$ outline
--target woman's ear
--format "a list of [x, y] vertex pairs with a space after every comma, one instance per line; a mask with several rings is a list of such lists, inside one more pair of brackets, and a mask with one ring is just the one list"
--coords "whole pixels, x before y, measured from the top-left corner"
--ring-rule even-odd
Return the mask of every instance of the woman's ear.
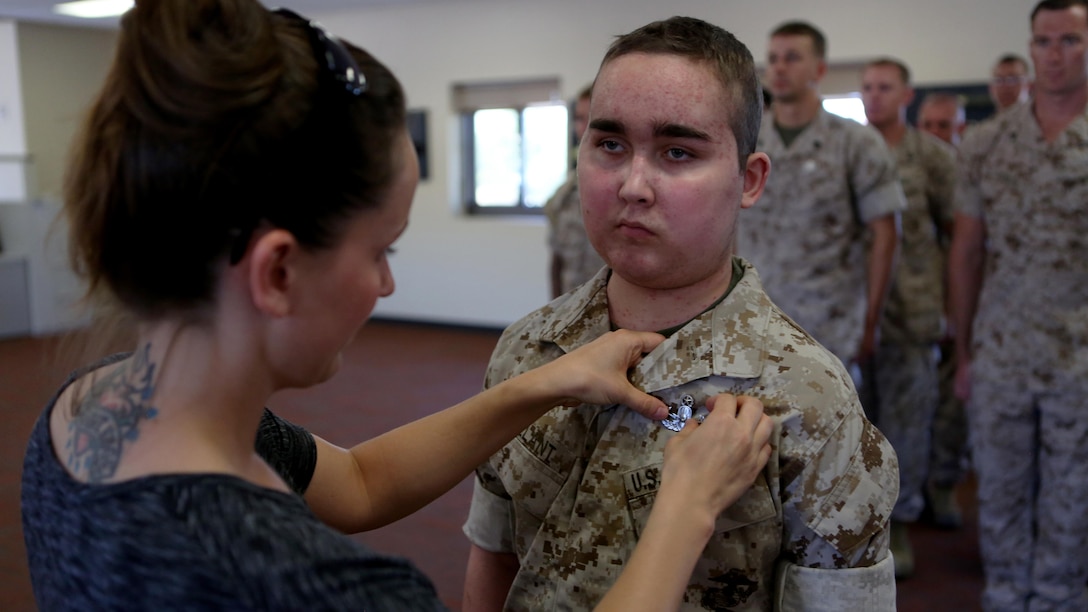
[[262, 233], [256, 234], [246, 259], [248, 263], [248, 283], [254, 306], [261, 312], [274, 317], [281, 317], [290, 314], [292, 307], [291, 293], [299, 278], [297, 267], [297, 258], [301, 249], [296, 239], [290, 232], [280, 229], [273, 229]]

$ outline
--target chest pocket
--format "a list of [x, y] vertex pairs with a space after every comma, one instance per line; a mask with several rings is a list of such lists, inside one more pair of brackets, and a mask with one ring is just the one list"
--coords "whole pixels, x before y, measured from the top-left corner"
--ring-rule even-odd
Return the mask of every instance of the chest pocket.
[[561, 472], [551, 466], [550, 462], [559, 460], [560, 449], [543, 442], [534, 442], [532, 438], [527, 440], [519, 437], [505, 447], [501, 457], [494, 466], [507, 491], [520, 508], [539, 521], [543, 519], [557, 496], [565, 479]]
[[522, 511], [527, 513], [538, 521], [542, 521], [571, 472], [572, 467], [577, 456], [566, 441], [570, 438], [582, 439], [578, 433], [566, 438], [554, 435], [556, 421], [566, 418], [571, 425], [580, 420], [566, 408], [557, 408], [523, 431], [494, 458], [492, 465], [510, 496]]
[[[778, 514], [771, 491], [762, 472], [751, 488], [737, 501], [718, 516], [715, 525], [715, 533], [719, 534], [774, 519]], [[661, 464], [656, 464], [629, 471], [624, 474], [624, 482], [630, 516], [637, 535], [641, 537], [649, 518], [660, 483]]]

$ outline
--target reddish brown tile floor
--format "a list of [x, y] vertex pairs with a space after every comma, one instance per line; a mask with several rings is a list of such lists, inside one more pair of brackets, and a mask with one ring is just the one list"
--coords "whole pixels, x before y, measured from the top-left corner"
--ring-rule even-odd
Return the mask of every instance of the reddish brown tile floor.
[[[332, 381], [311, 390], [284, 392], [269, 402], [274, 409], [335, 443], [347, 445], [462, 400], [479, 389], [484, 368], [498, 335], [494, 330], [462, 329], [388, 322], [371, 322], [345, 353], [344, 368]], [[0, 431], [0, 611], [19, 612], [34, 610], [29, 584], [19, 519], [19, 474], [25, 441], [38, 411], [73, 364], [64, 360], [57, 338], [0, 340], [0, 413], [6, 423]], [[982, 579], [977, 554], [972, 483], [966, 483], [958, 493], [967, 513], [967, 523], [962, 531], [945, 532], [918, 525], [912, 532], [917, 560], [916, 577], [899, 583], [898, 598], [900, 611], [976, 610]], [[431, 577], [444, 601], [453, 609], [459, 609], [467, 543], [460, 531], [472, 487], [468, 478], [430, 506], [392, 526], [357, 536], [375, 548], [408, 557]]]

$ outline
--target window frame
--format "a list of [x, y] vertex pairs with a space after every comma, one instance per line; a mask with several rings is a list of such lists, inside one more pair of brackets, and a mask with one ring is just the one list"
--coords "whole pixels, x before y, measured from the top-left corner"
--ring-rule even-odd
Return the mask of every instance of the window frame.
[[[538, 206], [526, 205], [526, 165], [528, 161], [525, 146], [525, 115], [528, 108], [543, 106], [555, 106], [564, 108], [567, 125], [565, 132], [569, 132], [572, 118], [571, 105], [558, 94], [558, 78], [536, 80], [454, 85], [454, 103], [460, 140], [459, 151], [461, 172], [459, 184], [459, 195], [462, 209], [466, 215], [485, 217], [505, 216], [528, 217], [542, 217], [545, 212], [544, 201]], [[517, 111], [517, 127], [521, 151], [519, 173], [521, 179], [517, 202], [506, 205], [480, 205], [476, 199], [476, 174], [477, 168], [475, 126], [475, 114], [479, 111], [497, 109]], [[566, 155], [561, 162], [569, 171], [570, 137], [564, 137]]]

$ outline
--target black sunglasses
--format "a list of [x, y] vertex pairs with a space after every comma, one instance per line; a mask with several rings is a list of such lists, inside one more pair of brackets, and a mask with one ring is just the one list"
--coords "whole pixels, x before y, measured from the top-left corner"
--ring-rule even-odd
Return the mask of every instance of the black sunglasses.
[[314, 52], [326, 73], [334, 80], [343, 85], [347, 92], [358, 97], [367, 90], [367, 81], [357, 63], [340, 41], [317, 22], [306, 18], [288, 9], [278, 8], [271, 12], [301, 22], [306, 25]]

